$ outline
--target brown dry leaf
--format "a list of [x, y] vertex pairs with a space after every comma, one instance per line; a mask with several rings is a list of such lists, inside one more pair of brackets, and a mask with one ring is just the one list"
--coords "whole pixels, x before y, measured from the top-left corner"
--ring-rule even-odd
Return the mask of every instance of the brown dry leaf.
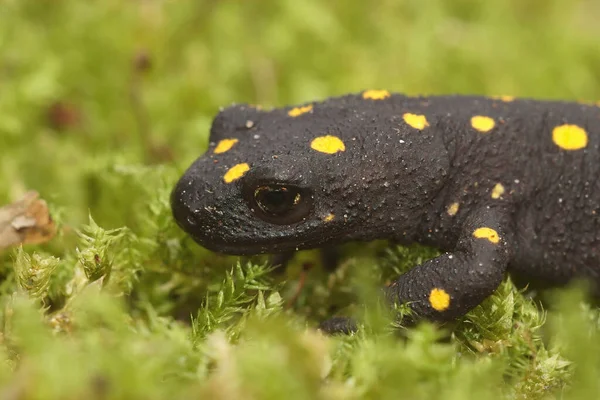
[[46, 242], [52, 239], [56, 233], [56, 227], [50, 216], [46, 201], [39, 199], [39, 194], [34, 191], [29, 191], [20, 199], [13, 203], [0, 207], [0, 250], [13, 246], [21, 244], [37, 244]]

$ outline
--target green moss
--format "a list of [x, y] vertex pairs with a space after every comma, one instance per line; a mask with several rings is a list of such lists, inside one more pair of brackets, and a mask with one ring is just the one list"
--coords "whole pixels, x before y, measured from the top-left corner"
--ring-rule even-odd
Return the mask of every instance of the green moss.
[[[591, 100], [600, 99], [600, 53], [598, 47], [600, 9], [595, 2], [582, 0], [458, 0], [353, 2], [291, 1], [142, 1], [11, 0], [0, 3], [0, 205], [13, 200], [26, 189], [35, 189], [48, 201], [61, 232], [51, 243], [0, 252], [0, 399], [63, 399], [288, 398], [292, 399], [469, 398], [597, 398], [600, 363], [598, 309], [584, 303], [581, 290], [566, 291], [550, 302], [550, 312], [507, 279], [494, 295], [458, 322], [437, 327], [429, 324], [391, 329], [390, 313], [379, 303], [377, 287], [436, 253], [435, 249], [390, 247], [381, 242], [343, 247], [340, 267], [330, 274], [321, 267], [317, 252], [302, 253], [286, 274], [272, 273], [261, 258], [242, 259], [214, 254], [197, 246], [176, 227], [169, 212], [169, 192], [180, 173], [206, 148], [211, 116], [223, 105], [236, 102], [282, 105], [374, 87], [409, 93], [476, 93]], [[323, 337], [312, 328], [331, 315], [353, 315], [361, 322], [358, 334], [348, 337]]]

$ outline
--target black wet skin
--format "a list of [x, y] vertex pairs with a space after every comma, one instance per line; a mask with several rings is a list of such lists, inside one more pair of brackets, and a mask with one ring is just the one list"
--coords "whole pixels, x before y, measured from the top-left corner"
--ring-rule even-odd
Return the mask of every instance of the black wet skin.
[[[576, 103], [497, 99], [464, 96], [408, 97], [396, 94], [371, 97], [363, 93], [311, 103], [311, 110], [290, 117], [290, 107], [265, 111], [241, 104], [224, 109], [216, 116], [211, 129], [209, 150], [191, 165], [172, 193], [173, 214], [179, 225], [200, 244], [215, 251], [234, 254], [278, 253], [291, 250], [328, 246], [351, 240], [389, 239], [401, 243], [419, 242], [447, 252], [410, 270], [386, 289], [390, 301], [409, 302], [418, 315], [434, 320], [448, 320], [461, 316], [492, 294], [508, 270], [558, 286], [575, 277], [586, 277], [600, 284], [600, 107]], [[345, 150], [330, 154], [311, 148], [312, 140], [328, 134], [342, 140]], [[267, 201], [284, 207], [281, 218], [260, 211], [256, 201], [267, 192]], [[249, 170], [228, 184], [223, 179], [230, 167], [247, 162]], [[238, 139], [229, 150], [215, 155], [214, 148], [222, 139]], [[292, 188], [285, 194], [268, 195], [273, 188]], [[414, 115], [426, 118], [427, 126], [410, 126], [421, 120]], [[284, 213], [290, 196], [298, 204], [289, 204], [290, 213]], [[484, 117], [478, 124], [471, 120], [475, 116]]]

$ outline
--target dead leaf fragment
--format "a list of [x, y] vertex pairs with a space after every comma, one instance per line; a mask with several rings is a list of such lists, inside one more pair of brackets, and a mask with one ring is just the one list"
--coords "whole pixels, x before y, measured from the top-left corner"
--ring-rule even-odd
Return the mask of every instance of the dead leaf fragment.
[[46, 242], [52, 239], [56, 233], [56, 227], [51, 217], [46, 203], [43, 199], [39, 199], [39, 194], [34, 191], [29, 191], [20, 199], [13, 203], [0, 207], [0, 250], [13, 246], [21, 244], [37, 244]]

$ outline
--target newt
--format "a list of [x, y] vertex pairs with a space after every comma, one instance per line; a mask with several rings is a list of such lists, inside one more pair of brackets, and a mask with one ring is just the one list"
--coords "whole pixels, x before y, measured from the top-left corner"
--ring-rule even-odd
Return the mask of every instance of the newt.
[[443, 254], [411, 269], [383, 290], [390, 302], [409, 303], [415, 314], [434, 321], [447, 321], [462, 316], [492, 294], [508, 272], [560, 286], [574, 278], [588, 279], [596, 286], [600, 281], [600, 106], [571, 102], [455, 95], [423, 97], [411, 97], [382, 90], [367, 91], [299, 105], [266, 110], [243, 104], [222, 109], [211, 124], [209, 150], [195, 161], [176, 184], [171, 197], [173, 215], [180, 227], [202, 246], [218, 252], [243, 255], [326, 247], [349, 241], [387, 239], [400, 244], [420, 243], [438, 248]]

